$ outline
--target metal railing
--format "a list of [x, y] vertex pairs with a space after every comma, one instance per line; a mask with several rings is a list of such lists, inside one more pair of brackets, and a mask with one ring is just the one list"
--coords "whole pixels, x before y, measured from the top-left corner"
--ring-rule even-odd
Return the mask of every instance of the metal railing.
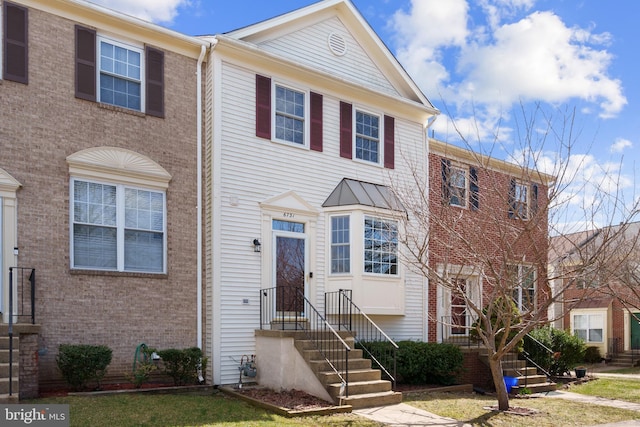
[[396, 370], [398, 345], [359, 308], [353, 302], [351, 298], [351, 290], [339, 290], [335, 292], [325, 293], [325, 318], [340, 330], [348, 331], [353, 338], [357, 347], [361, 348], [375, 366], [379, 367], [384, 375], [392, 382], [394, 387], [396, 382]]
[[13, 386], [13, 331], [14, 317], [18, 320], [23, 317], [30, 317], [31, 324], [35, 324], [35, 269], [22, 267], [9, 267], [9, 292], [8, 325], [9, 349], [9, 396], [13, 395], [12, 384]]
[[442, 316], [440, 319], [440, 327], [442, 342], [449, 343], [468, 348], [481, 346], [482, 342], [479, 338], [472, 336], [470, 333], [476, 320], [475, 316], [467, 315], [460, 315], [458, 316]]
[[314, 347], [322, 356], [331, 369], [338, 377], [341, 383], [340, 397], [348, 397], [349, 371], [349, 356], [351, 348], [334, 328], [320, 313], [304, 295], [300, 288], [279, 287], [260, 290], [260, 329], [264, 329], [268, 325], [270, 329], [274, 328], [294, 330], [301, 330]]
[[624, 348], [622, 339], [618, 337], [610, 338], [609, 337], [608, 342], [606, 358], [613, 358], [624, 351]]

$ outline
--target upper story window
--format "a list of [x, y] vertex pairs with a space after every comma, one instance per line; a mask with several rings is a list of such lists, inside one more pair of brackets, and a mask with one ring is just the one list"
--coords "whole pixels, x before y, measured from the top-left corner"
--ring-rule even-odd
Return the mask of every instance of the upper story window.
[[337, 216], [331, 217], [331, 274], [350, 273], [350, 216]]
[[374, 115], [356, 109], [355, 120], [355, 157], [358, 159], [378, 164], [380, 160], [380, 116]]
[[371, 273], [389, 275], [398, 275], [398, 222], [369, 216], [365, 216], [364, 221], [364, 273]]
[[99, 101], [105, 103], [139, 111], [143, 110], [142, 63], [143, 53], [141, 49], [130, 46], [105, 38], [99, 38], [99, 78], [100, 84]]
[[282, 86], [276, 84], [275, 89], [275, 138], [281, 140], [301, 145], [305, 145], [305, 93]]
[[530, 219], [537, 210], [538, 198], [538, 188], [537, 184], [530, 184], [515, 179], [511, 179], [509, 193], [509, 217], [517, 219], [526, 220]]
[[164, 272], [165, 196], [162, 192], [129, 187], [119, 184], [102, 183], [73, 179], [72, 192], [72, 216], [73, 222], [72, 237], [72, 268], [141, 272], [160, 273]]
[[528, 311], [535, 308], [536, 272], [535, 266], [519, 264], [517, 265], [510, 265], [508, 269], [508, 278], [512, 292], [513, 299], [520, 311]]
[[477, 169], [471, 167], [454, 164], [449, 159], [442, 159], [442, 185], [443, 203], [453, 206], [466, 208], [470, 206], [472, 210], [479, 210], [479, 190]]
[[138, 46], [98, 35], [95, 30], [76, 25], [75, 51], [76, 97], [87, 100], [116, 106], [158, 117], [164, 117], [165, 108], [164, 99], [164, 52], [149, 46]]

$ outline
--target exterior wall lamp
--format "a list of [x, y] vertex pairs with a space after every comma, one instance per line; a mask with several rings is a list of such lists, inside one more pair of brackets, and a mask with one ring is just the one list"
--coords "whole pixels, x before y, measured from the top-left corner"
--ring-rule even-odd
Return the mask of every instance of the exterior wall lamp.
[[261, 242], [257, 238], [253, 240], [254, 250], [254, 252], [261, 252]]

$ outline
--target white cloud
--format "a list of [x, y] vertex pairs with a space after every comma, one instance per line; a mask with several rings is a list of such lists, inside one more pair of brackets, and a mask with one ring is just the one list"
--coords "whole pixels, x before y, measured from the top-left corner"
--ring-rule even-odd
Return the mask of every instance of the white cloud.
[[[551, 12], [539, 11], [522, 16], [534, 6], [534, 0], [484, 0], [479, 3], [483, 16], [471, 15], [467, 1], [412, 0], [410, 11], [396, 11], [392, 26], [396, 33], [397, 57], [429, 97], [442, 96], [450, 103], [456, 103], [458, 108], [476, 109], [492, 105], [507, 111], [517, 102], [540, 101], [552, 104], [566, 103], [581, 100], [592, 106], [602, 118], [612, 117], [618, 114], [627, 103], [620, 81], [611, 77], [608, 72], [613, 57], [605, 48], [612, 41], [609, 33], [595, 33], [592, 28], [567, 27], [560, 17]], [[482, 19], [488, 24], [483, 26]]]
[[610, 151], [614, 153], [618, 153], [623, 152], [626, 148], [630, 148], [633, 146], [632, 142], [626, 139], [622, 138], [617, 138], [610, 148]]
[[179, 8], [190, 4], [190, 0], [88, 0], [93, 3], [98, 4], [117, 11], [148, 21], [156, 23], [171, 23], [176, 16]]

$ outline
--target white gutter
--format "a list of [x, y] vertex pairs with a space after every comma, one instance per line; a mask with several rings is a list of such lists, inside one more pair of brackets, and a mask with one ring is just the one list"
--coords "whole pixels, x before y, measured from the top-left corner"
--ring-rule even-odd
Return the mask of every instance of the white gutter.
[[198, 59], [196, 72], [197, 80], [197, 347], [202, 349], [202, 336], [203, 330], [202, 307], [203, 298], [202, 291], [202, 70], [202, 65], [207, 49], [205, 45], [202, 45], [200, 55]]

